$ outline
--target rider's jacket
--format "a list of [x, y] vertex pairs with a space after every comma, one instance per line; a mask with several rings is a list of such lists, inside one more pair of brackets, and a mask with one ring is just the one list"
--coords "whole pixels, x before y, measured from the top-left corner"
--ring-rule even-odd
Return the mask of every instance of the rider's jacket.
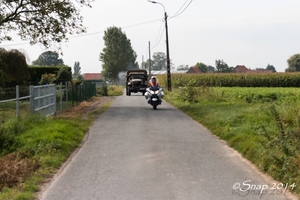
[[151, 87], [158, 86], [159, 86], [159, 85], [157, 81], [154, 83], [151, 81], [150, 80], [149, 84]]

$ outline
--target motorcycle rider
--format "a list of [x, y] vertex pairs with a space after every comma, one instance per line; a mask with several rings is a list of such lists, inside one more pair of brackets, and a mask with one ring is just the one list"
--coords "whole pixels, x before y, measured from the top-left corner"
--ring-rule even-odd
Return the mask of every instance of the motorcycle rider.
[[[156, 77], [154, 76], [153, 75], [149, 81], [149, 85], [148, 83], [149, 88], [154, 87], [160, 88], [159, 82], [158, 81]], [[162, 102], [162, 97], [163, 99], [164, 94], [165, 93], [161, 92], [161, 95], [159, 99], [160, 103]], [[148, 103], [150, 103], [150, 99], [148, 99], [148, 95], [146, 93], [145, 97], [148, 101]]]
[[155, 86], [160, 87], [158, 82], [155, 76], [152, 76], [150, 80], [149, 81], [149, 85], [150, 87], [154, 87]]

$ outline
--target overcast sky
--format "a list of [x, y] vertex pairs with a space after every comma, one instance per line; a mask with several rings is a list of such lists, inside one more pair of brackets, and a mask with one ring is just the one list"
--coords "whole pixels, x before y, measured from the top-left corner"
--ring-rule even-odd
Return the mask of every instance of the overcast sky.
[[[269, 64], [273, 65], [277, 71], [282, 72], [287, 68], [287, 59], [294, 54], [300, 53], [300, 0], [192, 0], [159, 0], [163, 4], [169, 17], [168, 22], [170, 57], [174, 66], [185, 65], [194, 66], [198, 61], [215, 67], [215, 60], [222, 60], [230, 66], [245, 65], [248, 69], [265, 68]], [[163, 19], [164, 15], [164, 9], [162, 5], [150, 3], [146, 0], [97, 0], [92, 3], [92, 8], [81, 8], [81, 12], [84, 18], [84, 23], [88, 30], [87, 34], [74, 37], [67, 43], [62, 45], [64, 55], [60, 56], [66, 64], [73, 68], [75, 61], [80, 61], [81, 73], [98, 73], [102, 70], [99, 55], [104, 47], [103, 37], [104, 31], [113, 26], [120, 27], [131, 41], [132, 45], [138, 56], [137, 60], [140, 65], [142, 60], [146, 61], [149, 57], [148, 43], [151, 42], [151, 55], [155, 52], [166, 52], [166, 39]], [[1, 42], [0, 47], [21, 49], [27, 53], [31, 62], [37, 59], [40, 54], [50, 49], [45, 49], [40, 45], [30, 46], [28, 42], [19, 40], [16, 36], [13, 42]]]

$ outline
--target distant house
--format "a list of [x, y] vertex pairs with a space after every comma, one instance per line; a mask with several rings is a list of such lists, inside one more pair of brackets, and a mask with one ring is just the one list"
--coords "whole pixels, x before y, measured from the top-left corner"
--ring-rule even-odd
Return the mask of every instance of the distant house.
[[204, 73], [197, 67], [190, 67], [190, 69], [185, 73], [195, 74], [199, 74]]
[[104, 82], [102, 78], [102, 74], [100, 73], [85, 73], [83, 76], [84, 81], [90, 83], [96, 83], [96, 85], [100, 85]]
[[233, 69], [233, 73], [271, 73], [274, 71], [272, 70], [264, 70], [266, 69], [252, 70], [247, 68], [243, 65], [238, 65]]
[[234, 68], [233, 72], [236, 73], [245, 73], [249, 70], [243, 65], [238, 65]]

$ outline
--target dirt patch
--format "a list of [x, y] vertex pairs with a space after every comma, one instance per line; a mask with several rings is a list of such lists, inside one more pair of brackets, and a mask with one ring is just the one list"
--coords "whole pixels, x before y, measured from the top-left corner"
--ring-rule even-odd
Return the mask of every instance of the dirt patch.
[[57, 115], [60, 117], [64, 117], [69, 118], [75, 117], [80, 115], [84, 115], [94, 111], [95, 110], [100, 107], [101, 107], [105, 104], [109, 103], [110, 101], [114, 100], [115, 97], [96, 97], [89, 101], [85, 101], [81, 102], [78, 106], [74, 106], [74, 107], [68, 109], [61, 114]]
[[37, 162], [31, 158], [27, 158], [27, 156], [23, 153], [12, 153], [0, 158], [0, 191], [5, 187], [11, 187], [16, 185], [29, 176], [33, 171], [37, 170], [38, 166]]

